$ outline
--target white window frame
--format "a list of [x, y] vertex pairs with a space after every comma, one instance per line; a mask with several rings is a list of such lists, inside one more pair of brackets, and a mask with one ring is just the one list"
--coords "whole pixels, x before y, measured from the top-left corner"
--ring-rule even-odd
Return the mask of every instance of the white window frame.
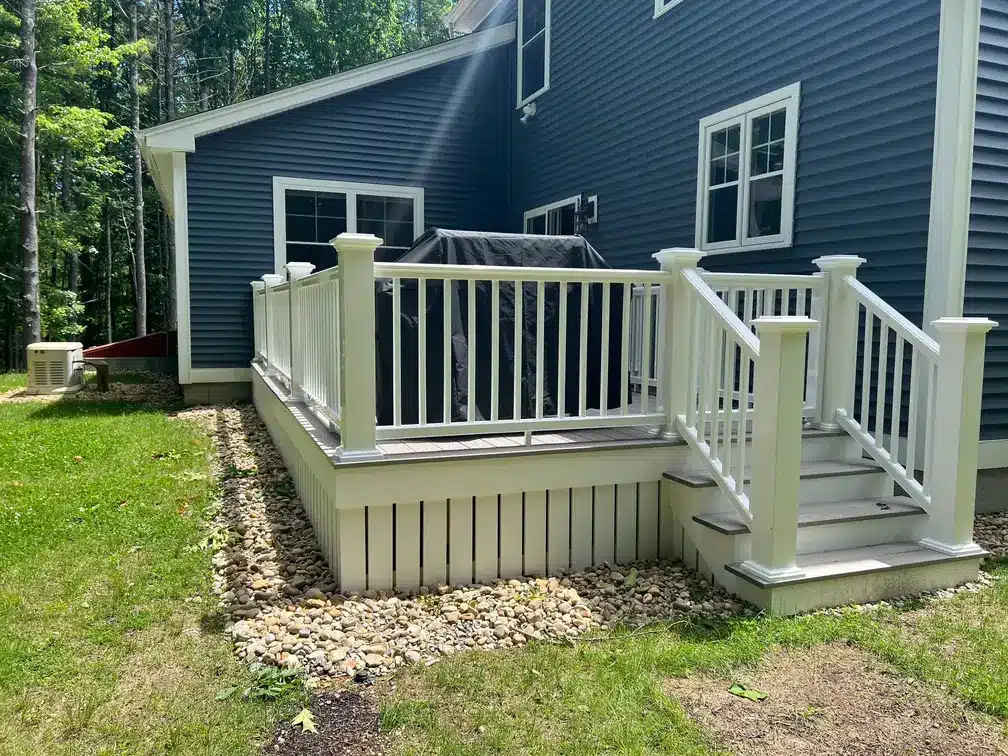
[[[778, 249], [792, 246], [797, 156], [797, 140], [800, 105], [801, 82], [796, 83], [701, 119], [699, 125], [699, 139], [696, 208], [695, 247], [710, 254], [736, 252], [746, 250]], [[751, 154], [750, 147], [752, 120], [779, 109], [786, 107], [786, 115], [781, 220], [781, 234], [750, 239], [745, 236], [749, 218]], [[710, 154], [710, 134], [736, 125], [740, 125], [740, 154], [738, 203], [736, 210], [736, 239], [728, 241], [708, 243], [706, 237], [709, 210]]]
[[312, 191], [341, 194], [346, 195], [347, 231], [355, 234], [357, 226], [357, 198], [359, 194], [412, 199], [414, 212], [414, 239], [418, 238], [425, 232], [424, 203], [424, 191], [422, 187], [401, 186], [365, 183], [273, 176], [273, 225], [275, 272], [281, 274], [285, 273], [286, 257], [286, 190]]
[[684, 0], [655, 0], [655, 5], [654, 18], [657, 18], [670, 10], [680, 4]]
[[544, 55], [544, 84], [542, 88], [524, 98], [522, 97], [524, 48], [525, 44], [523, 24], [524, 14], [524, 0], [519, 0], [518, 5], [517, 38], [517, 110], [522, 108], [550, 89], [551, 27], [551, 0], [545, 0], [545, 27], [540, 34], [545, 34]]
[[550, 211], [557, 210], [573, 204], [576, 213], [580, 210], [581, 200], [581, 196], [577, 195], [568, 198], [534, 208], [525, 212], [523, 218], [523, 223], [522, 234], [528, 234], [528, 219], [540, 216], [546, 216], [546, 222], [547, 232], [549, 222], [548, 215]]

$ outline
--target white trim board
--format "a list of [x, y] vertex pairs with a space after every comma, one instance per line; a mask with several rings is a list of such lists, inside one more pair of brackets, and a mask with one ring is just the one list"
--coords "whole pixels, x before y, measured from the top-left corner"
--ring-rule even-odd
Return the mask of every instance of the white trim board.
[[425, 231], [425, 216], [424, 191], [423, 187], [400, 186], [328, 180], [273, 176], [273, 228], [275, 273], [285, 276], [286, 254], [286, 191], [290, 189], [345, 194], [347, 206], [347, 232], [356, 233], [356, 195], [361, 194], [413, 199], [414, 203], [414, 239], [419, 238]]
[[946, 316], [957, 317], [963, 314], [971, 196], [980, 28], [981, 0], [941, 0], [934, 141], [923, 311], [924, 330], [933, 335], [930, 322]]
[[528, 233], [527, 229], [528, 219], [542, 215], [547, 215], [547, 226], [548, 224], [548, 213], [553, 210], [559, 209], [570, 205], [574, 205], [576, 211], [580, 209], [581, 199], [581, 195], [576, 195], [571, 197], [534, 208], [524, 212], [523, 218], [522, 233]]
[[515, 39], [515, 24], [506, 24], [352, 70], [147, 129], [137, 136], [147, 149], [194, 151], [197, 138], [350, 92], [508, 44]]
[[[800, 114], [801, 82], [795, 83], [700, 119], [699, 126], [695, 223], [695, 248], [709, 255], [754, 250], [780, 249], [792, 246], [795, 203], [795, 184], [797, 172], [797, 140]], [[750, 159], [750, 135], [753, 118], [764, 116], [781, 106], [786, 108], [782, 185], [781, 218], [780, 235], [746, 239], [746, 229], [749, 211]], [[736, 125], [740, 126], [740, 144], [736, 207], [736, 236], [734, 240], [710, 243], [706, 241], [708, 210], [709, 157], [710, 133]]]
[[252, 378], [252, 372], [251, 368], [192, 368], [190, 371], [190, 384], [210, 383], [238, 383], [251, 382]]
[[1008, 439], [998, 439], [994, 440], [979, 441], [978, 458], [978, 469], [987, 469], [1008, 468]]
[[654, 18], [656, 19], [680, 4], [684, 1], [682, 0], [655, 0]]
[[173, 220], [175, 255], [178, 362], [179, 384], [190, 384], [191, 362], [191, 327], [189, 275], [188, 215], [187, 192], [187, 155], [183, 152], [171, 153], [172, 174], [172, 204], [174, 209]]

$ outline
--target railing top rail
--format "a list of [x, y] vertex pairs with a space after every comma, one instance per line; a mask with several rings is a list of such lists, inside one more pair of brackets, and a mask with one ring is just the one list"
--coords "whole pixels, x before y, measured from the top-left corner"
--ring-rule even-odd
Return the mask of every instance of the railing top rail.
[[757, 358], [759, 354], [759, 340], [752, 332], [720, 298], [707, 283], [697, 270], [686, 269], [682, 273], [686, 280], [697, 293], [707, 304], [730, 333], [734, 335], [735, 339], [739, 345], [747, 350], [753, 358]]
[[297, 281], [300, 287], [304, 287], [326, 282], [337, 278], [339, 270], [337, 265], [336, 267], [325, 269], [303, 277]]
[[802, 288], [818, 288], [823, 285], [824, 277], [818, 274], [798, 275], [735, 273], [712, 272], [702, 271], [700, 275], [711, 288], [771, 288], [775, 289]]
[[668, 274], [658, 270], [582, 269], [505, 266], [485, 266], [401, 263], [381, 263], [374, 266], [375, 278], [414, 278], [489, 281], [543, 281], [553, 283], [660, 283]]
[[274, 293], [281, 293], [289, 290], [290, 286], [289, 281], [284, 282], [270, 287], [270, 291]]
[[937, 342], [923, 331], [912, 323], [853, 276], [848, 275], [843, 279], [851, 287], [857, 299], [864, 305], [872, 310], [886, 321], [888, 325], [907, 341], [917, 348], [933, 361], [937, 361], [939, 354], [939, 346]]

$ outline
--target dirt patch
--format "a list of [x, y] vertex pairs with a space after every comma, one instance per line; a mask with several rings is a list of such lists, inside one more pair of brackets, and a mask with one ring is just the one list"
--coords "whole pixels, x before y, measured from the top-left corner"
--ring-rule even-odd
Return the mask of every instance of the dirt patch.
[[[698, 677], [668, 679], [663, 686], [708, 733], [716, 746], [738, 755], [826, 756], [931, 754], [945, 756], [1008, 754], [1008, 744], [993, 721], [972, 713], [955, 700], [895, 673], [862, 650], [842, 645], [829, 645], [806, 650], [788, 650], [773, 655], [760, 667], [733, 680]], [[766, 700], [756, 702], [727, 693], [734, 681], [768, 694]]]
[[386, 752], [386, 742], [380, 733], [378, 708], [369, 700], [358, 692], [345, 690], [320, 693], [312, 698], [309, 708], [313, 716], [317, 733], [303, 732], [300, 727], [284, 721], [278, 725], [274, 738], [264, 749], [264, 754], [287, 756], [379, 756]]
[[127, 374], [125, 379], [112, 375], [108, 392], [99, 392], [95, 386], [95, 377], [88, 373], [86, 384], [80, 391], [69, 394], [28, 394], [24, 387], [15, 388], [5, 392], [0, 392], [0, 404], [17, 404], [28, 403], [45, 404], [85, 402], [124, 403], [136, 403], [163, 406], [175, 403], [182, 398], [178, 382], [171, 377], [153, 374], [139, 373]]

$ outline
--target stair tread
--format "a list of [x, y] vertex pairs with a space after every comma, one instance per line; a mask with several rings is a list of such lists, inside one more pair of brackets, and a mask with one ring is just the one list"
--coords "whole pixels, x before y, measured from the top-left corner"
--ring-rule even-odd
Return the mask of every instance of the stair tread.
[[[844, 522], [864, 521], [906, 516], [922, 515], [926, 512], [909, 497], [885, 497], [883, 498], [852, 500], [823, 503], [803, 504], [799, 506], [798, 528]], [[738, 535], [748, 533], [750, 529], [735, 511], [706, 513], [692, 517], [693, 521], [725, 535]]]
[[766, 581], [751, 575], [741, 569], [741, 563], [726, 564], [726, 570], [762, 588], [798, 584], [924, 565], [978, 558], [983, 555], [955, 556], [936, 551], [916, 542], [899, 542], [893, 543], [799, 555], [796, 565], [804, 571], [803, 576], [774, 581]]
[[[804, 479], [878, 473], [882, 470], [881, 466], [871, 460], [850, 461], [835, 460], [817, 461], [801, 462], [800, 477]], [[700, 471], [667, 470], [664, 474], [664, 478], [694, 488], [699, 488], [715, 486], [716, 482], [713, 476], [706, 472]], [[746, 471], [745, 480], [749, 480], [751, 476], [751, 469]]]

